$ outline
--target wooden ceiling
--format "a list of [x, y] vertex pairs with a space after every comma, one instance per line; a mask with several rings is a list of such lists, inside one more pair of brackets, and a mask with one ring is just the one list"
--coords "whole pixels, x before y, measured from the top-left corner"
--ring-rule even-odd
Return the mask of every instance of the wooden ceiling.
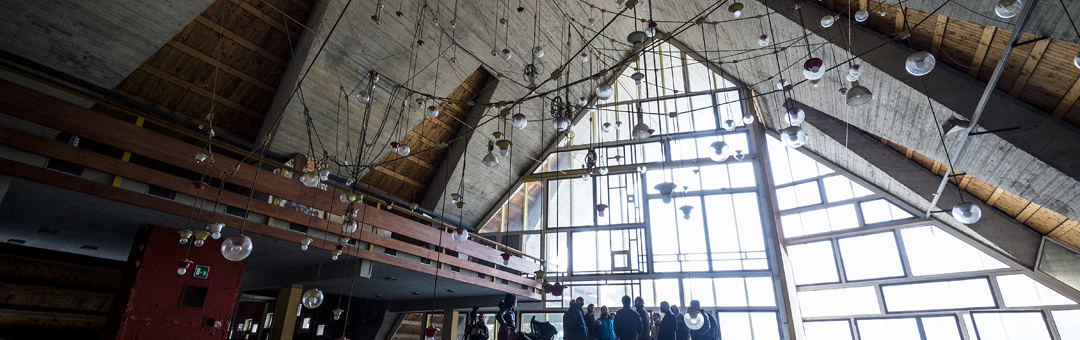
[[[886, 15], [880, 16], [873, 11], [882, 3], [868, 0], [824, 0], [823, 4], [829, 9], [845, 15], [863, 9], [871, 12], [870, 18], [862, 24], [883, 34], [893, 36], [922, 21], [923, 23], [911, 31], [911, 37], [905, 40], [917, 49], [932, 53], [938, 61], [962, 71], [983, 82], [988, 82], [1012, 31], [988, 25], [966, 21], [895, 5], [886, 4]], [[1080, 45], [1070, 42], [1046, 38], [1039, 40], [1040, 36], [1024, 33], [1012, 53], [995, 87], [1006, 93], [1072, 124], [1080, 125], [1080, 105], [1075, 105], [1080, 95], [1080, 69], [1073, 65], [1073, 58], [1080, 50]]]
[[441, 142], [449, 142], [456, 138], [470, 109], [469, 103], [483, 88], [489, 76], [488, 72], [481, 68], [474, 72], [447, 96], [453, 101], [444, 101], [439, 106], [439, 115], [434, 118], [424, 115], [423, 120], [399, 140], [399, 144], [409, 146], [413, 152], [406, 158], [395, 152], [389, 152], [368, 172], [359, 180], [363, 185], [380, 190], [392, 196], [408, 202], [420, 202], [448, 152], [448, 148], [436, 146]]
[[[304, 23], [315, 0], [218, 0], [207, 8], [180, 32], [117, 85], [114, 91], [180, 117], [204, 124], [208, 113], [214, 112], [213, 124], [216, 130], [248, 142], [255, 142], [259, 131], [292, 53], [291, 46], [295, 45], [303, 27], [285, 16]], [[118, 113], [101, 104], [93, 106], [95, 110], [110, 113]]]
[[[950, 181], [965, 191], [1043, 235], [1059, 240], [1080, 248], [1080, 221], [1072, 219], [1017, 195], [962, 172], [954, 169], [953, 176]], [[939, 176], [944, 176], [947, 169], [947, 165], [883, 138], [874, 136], [884, 144], [896, 150]]]

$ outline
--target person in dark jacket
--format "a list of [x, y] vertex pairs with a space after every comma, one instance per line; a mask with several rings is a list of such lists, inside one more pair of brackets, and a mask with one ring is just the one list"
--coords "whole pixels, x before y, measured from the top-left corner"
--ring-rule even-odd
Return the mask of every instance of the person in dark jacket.
[[586, 312], [584, 316], [584, 320], [588, 328], [588, 340], [597, 340], [597, 318], [594, 309], [595, 308], [594, 304], [588, 304]]
[[672, 308], [669, 308], [669, 305], [667, 301], [662, 301], [660, 307], [662, 314], [662, 320], [659, 325], [658, 330], [657, 340], [676, 340], [676, 333], [677, 329], [676, 320], [676, 316], [672, 312]]
[[588, 340], [588, 331], [582, 308], [584, 301], [583, 297], [578, 297], [577, 299], [571, 302], [568, 311], [563, 314], [563, 324], [564, 340]]
[[625, 295], [622, 299], [623, 308], [618, 311], [614, 319], [614, 326], [616, 335], [619, 340], [637, 340], [642, 330], [641, 321], [641, 317], [635, 310], [631, 308], [631, 298]]
[[637, 340], [650, 340], [651, 320], [651, 313], [644, 309], [644, 302], [642, 297], [638, 297], [634, 299], [634, 304], [635, 310], [638, 314], [641, 322], [641, 329]]
[[499, 311], [496, 316], [496, 320], [500, 326], [498, 334], [497, 340], [516, 340], [517, 336], [516, 331], [516, 317], [514, 309], [516, 305], [516, 295], [509, 293], [504, 298], [504, 300], [499, 302]]
[[720, 329], [718, 323], [714, 314], [707, 312], [702, 311], [704, 315], [705, 315], [710, 327], [710, 332], [708, 336], [708, 340], [720, 340], [721, 336]]
[[676, 331], [676, 340], [690, 340], [689, 329], [684, 320], [684, 314], [680, 312], [679, 307], [677, 306], [671, 306], [671, 313], [675, 315]]
[[716, 340], [710, 336], [712, 336], [712, 331], [710, 318], [705, 312], [700, 310], [700, 302], [697, 300], [692, 300], [688, 309], [687, 315], [684, 316], [684, 320], [689, 330], [691, 340]]

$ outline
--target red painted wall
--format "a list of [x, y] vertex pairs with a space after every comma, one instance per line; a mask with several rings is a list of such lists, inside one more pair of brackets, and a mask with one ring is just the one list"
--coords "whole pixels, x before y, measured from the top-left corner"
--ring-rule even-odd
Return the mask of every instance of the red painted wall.
[[[140, 229], [136, 238], [102, 339], [132, 340], [137, 339], [175, 339], [220, 340], [226, 338], [246, 261], [234, 262], [225, 259], [220, 252], [221, 240], [207, 239], [203, 247], [192, 247], [189, 254], [187, 245], [179, 245], [179, 230], [155, 225]], [[181, 307], [180, 303], [186, 285], [208, 288], [203, 308]], [[194, 264], [184, 276], [178, 275], [179, 261], [186, 257], [198, 265], [206, 265], [210, 267], [208, 279], [193, 278]], [[208, 318], [213, 318], [216, 322], [209, 326], [204, 325]]]

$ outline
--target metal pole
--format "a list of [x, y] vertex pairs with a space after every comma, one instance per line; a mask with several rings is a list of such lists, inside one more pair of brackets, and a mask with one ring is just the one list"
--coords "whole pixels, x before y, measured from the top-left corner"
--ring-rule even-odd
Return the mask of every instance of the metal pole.
[[931, 203], [928, 207], [924, 217], [929, 219], [954, 169], [953, 166], [957, 164], [962, 154], [963, 149], [968, 138], [971, 134], [982, 114], [990, 96], [994, 90], [1012, 50], [1022, 33], [1022, 30], [1033, 8], [1037, 4], [1038, 0], [1031, 0], [1026, 3], [1020, 15], [1009, 40], [1006, 44], [996, 67], [978, 103], [973, 116], [968, 126], [961, 135], [960, 139], [954, 152], [952, 158], [935, 194], [933, 196]]

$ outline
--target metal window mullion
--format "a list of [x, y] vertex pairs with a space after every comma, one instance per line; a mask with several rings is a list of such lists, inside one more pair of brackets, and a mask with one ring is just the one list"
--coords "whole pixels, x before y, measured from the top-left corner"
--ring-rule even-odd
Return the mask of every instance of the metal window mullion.
[[1056, 320], [1053, 317], [1052, 311], [1043, 308], [1044, 320], [1045, 324], [1046, 324], [1051, 336], [1055, 340], [1068, 340], [1066, 339], [1062, 339], [1060, 333], [1056, 324]]
[[836, 264], [839, 280], [839, 284], [843, 285], [847, 285], [846, 271], [844, 267], [844, 263], [841, 252], [839, 246], [838, 238], [833, 238], [829, 240], [833, 250], [834, 262], [835, 266]]
[[911, 278], [914, 277], [904, 242], [900, 232], [896, 229], [891, 231], [894, 235], [894, 237], [899, 254], [905, 277]]
[[988, 283], [991, 291], [992, 296], [995, 302], [996, 309], [1006, 309], [1003, 298], [997, 279], [997, 274], [991, 273], [985, 276], [984, 276]]

